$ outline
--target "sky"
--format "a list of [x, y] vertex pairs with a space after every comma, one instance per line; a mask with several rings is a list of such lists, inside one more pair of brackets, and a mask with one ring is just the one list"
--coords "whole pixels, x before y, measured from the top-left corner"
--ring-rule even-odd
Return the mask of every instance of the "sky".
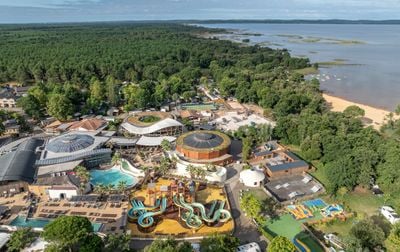
[[374, 20], [395, 19], [400, 19], [400, 0], [0, 0], [0, 23], [37, 23], [60, 22], [107, 21], [134, 20], [140, 20], [215, 19], [353, 19], [370, 19]]

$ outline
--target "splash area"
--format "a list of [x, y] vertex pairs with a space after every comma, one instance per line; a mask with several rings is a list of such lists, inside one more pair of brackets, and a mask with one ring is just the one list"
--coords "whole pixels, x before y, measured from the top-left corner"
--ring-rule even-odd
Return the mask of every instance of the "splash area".
[[315, 221], [323, 221], [324, 219], [339, 218], [345, 213], [343, 207], [337, 204], [328, 204], [318, 197], [317, 199], [308, 200], [297, 204], [288, 205], [286, 208], [287, 212], [276, 219], [268, 220], [263, 226], [264, 229], [273, 236], [279, 235], [284, 236], [293, 241], [299, 251], [306, 252], [313, 251], [324, 251], [322, 247], [319, 244], [310, 234], [303, 232], [302, 224], [307, 222], [311, 223]]
[[159, 235], [188, 236], [193, 235], [197, 236], [208, 235], [216, 232], [221, 233], [230, 233], [233, 229], [234, 225], [228, 205], [225, 193], [222, 188], [213, 187], [203, 184], [198, 185], [192, 181], [187, 182], [174, 180], [159, 179], [156, 183], [149, 183], [144, 189], [134, 192], [131, 199], [131, 207], [128, 212], [129, 227], [133, 236], [138, 237], [153, 237]]

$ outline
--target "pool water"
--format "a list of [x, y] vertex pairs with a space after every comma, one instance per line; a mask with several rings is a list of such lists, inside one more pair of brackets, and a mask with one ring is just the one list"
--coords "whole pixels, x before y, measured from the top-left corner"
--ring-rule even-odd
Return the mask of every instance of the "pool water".
[[43, 219], [35, 219], [33, 218], [25, 220], [25, 217], [19, 216], [18, 216], [9, 224], [12, 226], [23, 227], [42, 228], [47, 225], [50, 221], [51, 220]]
[[[10, 224], [10, 226], [23, 227], [39, 228], [43, 228], [53, 220], [46, 219], [42, 219], [30, 218], [26, 220], [25, 221], [25, 217], [21, 216], [17, 216]], [[98, 232], [100, 229], [102, 225], [102, 223], [92, 223], [93, 228], [94, 232]]]
[[124, 173], [117, 168], [113, 168], [115, 167], [105, 170], [99, 170], [95, 169], [90, 171], [91, 178], [90, 181], [93, 185], [97, 185], [101, 184], [106, 185], [110, 185], [117, 186], [120, 181], [125, 181], [127, 186], [129, 187], [134, 185], [137, 183], [137, 179], [134, 176]]

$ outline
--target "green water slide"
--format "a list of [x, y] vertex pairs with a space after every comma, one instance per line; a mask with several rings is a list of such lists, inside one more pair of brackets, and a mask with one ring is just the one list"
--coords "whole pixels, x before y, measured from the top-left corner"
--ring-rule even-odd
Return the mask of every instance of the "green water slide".
[[220, 205], [218, 209], [215, 212], [213, 216], [211, 210], [207, 216], [206, 211], [206, 210], [203, 204], [196, 202], [194, 202], [190, 205], [196, 208], [200, 209], [201, 216], [203, 220], [209, 223], [212, 223], [217, 221], [224, 222], [228, 221], [231, 217], [231, 215], [229, 211], [224, 209], [225, 203], [224, 201], [220, 201]]
[[160, 207], [161, 201], [161, 199], [157, 199], [155, 205], [153, 206], [144, 206], [143, 202], [133, 199], [131, 202], [132, 207], [128, 212], [128, 217], [133, 220], [137, 219], [139, 217], [145, 213], [149, 210], [153, 210]]
[[[140, 215], [138, 219], [138, 224], [143, 227], [146, 228], [152, 226], [154, 222], [154, 220], [153, 216], [159, 215], [165, 212], [165, 211], [167, 207], [167, 198], [165, 197], [164, 196], [161, 200], [161, 206], [159, 211], [151, 212], [146, 212]], [[143, 204], [141, 201], [140, 203], [143, 205]]]
[[[198, 202], [190, 203], [185, 202], [184, 198], [181, 194], [179, 201], [175, 195], [173, 199], [176, 205], [183, 208], [188, 211], [182, 215], [182, 219], [186, 222], [188, 226], [192, 228], [196, 228], [200, 227], [202, 223], [201, 219], [209, 223], [212, 223], [218, 221], [224, 222], [228, 221], [231, 217], [230, 211], [224, 209], [225, 203], [224, 201], [220, 201], [220, 205], [216, 211], [215, 209], [219, 201], [213, 201], [212, 206], [211, 204], [210, 210], [207, 215], [204, 205]], [[194, 213], [194, 208], [198, 208], [200, 210], [201, 218]]]
[[185, 209], [188, 211], [181, 215], [181, 219], [185, 222], [188, 227], [196, 229], [200, 227], [202, 224], [201, 218], [194, 214], [194, 210], [192, 206], [184, 201], [184, 197], [182, 196], [181, 196], [178, 201], [177, 195], [173, 196], [173, 200], [174, 204], [181, 208]]

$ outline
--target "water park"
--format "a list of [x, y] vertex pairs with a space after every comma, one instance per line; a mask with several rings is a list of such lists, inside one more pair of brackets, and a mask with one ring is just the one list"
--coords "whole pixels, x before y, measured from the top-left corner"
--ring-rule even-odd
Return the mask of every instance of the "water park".
[[131, 207], [128, 211], [128, 227], [131, 231], [131, 234], [138, 237], [152, 237], [162, 235], [187, 236], [202, 236], [211, 234], [216, 232], [221, 233], [229, 233], [233, 231], [234, 225], [229, 208], [229, 204], [225, 195], [223, 188], [214, 187], [204, 184], [198, 184], [193, 181], [188, 181], [160, 179], [154, 183], [149, 183], [140, 190], [131, 194]]
[[318, 242], [307, 232], [307, 227], [303, 224], [328, 221], [332, 219], [346, 219], [343, 207], [338, 204], [327, 204], [323, 199], [318, 198], [315, 199], [304, 201], [300, 203], [287, 205], [284, 213], [277, 218], [268, 220], [264, 225], [264, 229], [273, 236], [280, 235], [289, 238], [301, 252], [316, 251], [324, 251]]

